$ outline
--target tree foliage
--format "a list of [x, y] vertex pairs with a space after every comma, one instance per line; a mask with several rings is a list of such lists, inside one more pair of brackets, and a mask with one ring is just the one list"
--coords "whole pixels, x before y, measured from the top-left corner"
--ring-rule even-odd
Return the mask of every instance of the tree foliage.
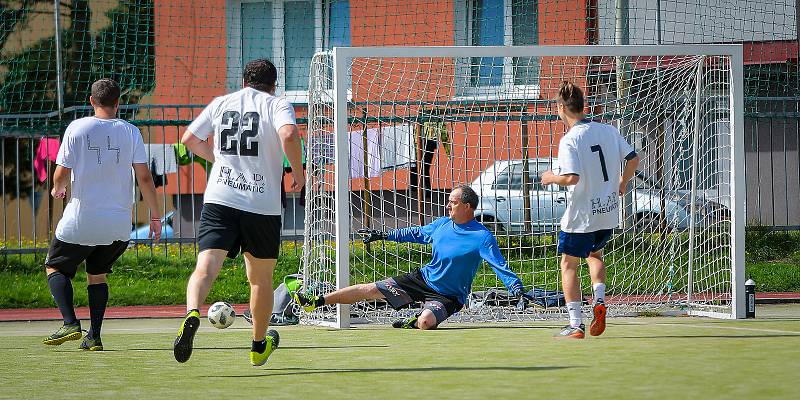
[[[52, 2], [40, 0], [0, 1], [0, 116], [20, 115], [20, 118], [7, 118], [0, 120], [0, 135], [4, 136], [3, 140], [5, 191], [13, 195], [16, 191], [16, 174], [30, 176], [32, 147], [39, 142], [32, 138], [48, 130], [62, 131], [66, 122], [57, 117], [21, 117], [28, 114], [44, 114], [58, 111], [56, 41], [54, 36], [41, 37], [40, 32], [54, 27], [33, 26], [31, 16], [46, 9], [43, 5], [49, 4], [52, 15]], [[64, 106], [68, 111], [70, 107], [87, 105], [92, 83], [99, 78], [111, 78], [120, 83], [122, 90], [121, 104], [137, 104], [143, 96], [152, 91], [155, 85], [154, 12], [152, 0], [119, 0], [106, 14], [109, 23], [95, 32], [91, 31], [92, 5], [99, 2], [84, 0], [61, 2], [61, 46]], [[35, 38], [26, 47], [19, 49], [8, 45], [8, 39], [13, 35]], [[22, 193], [28, 193], [33, 181], [20, 182]], [[65, 113], [66, 119], [84, 116], [85, 112]], [[37, 24], [45, 20], [54, 25], [54, 19], [37, 19]]]

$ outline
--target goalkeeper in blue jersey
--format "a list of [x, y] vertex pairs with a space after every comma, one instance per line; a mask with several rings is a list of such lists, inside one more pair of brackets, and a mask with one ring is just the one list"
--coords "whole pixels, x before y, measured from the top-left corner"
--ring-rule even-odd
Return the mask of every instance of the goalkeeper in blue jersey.
[[450, 217], [442, 217], [427, 225], [392, 230], [388, 233], [372, 230], [360, 230], [365, 243], [380, 240], [426, 244], [432, 245], [432, 260], [426, 265], [409, 273], [374, 283], [353, 285], [322, 296], [316, 296], [294, 292], [292, 296], [308, 313], [325, 304], [350, 304], [363, 300], [385, 299], [395, 310], [408, 307], [417, 302], [423, 302], [422, 310], [414, 317], [393, 323], [396, 328], [433, 329], [449, 317], [463, 308], [482, 259], [490, 265], [509, 290], [512, 297], [519, 298], [518, 308], [524, 309], [528, 303], [521, 280], [509, 267], [501, 253], [496, 239], [493, 234], [473, 217], [478, 203], [478, 195], [468, 185], [461, 185], [452, 190], [447, 207]]

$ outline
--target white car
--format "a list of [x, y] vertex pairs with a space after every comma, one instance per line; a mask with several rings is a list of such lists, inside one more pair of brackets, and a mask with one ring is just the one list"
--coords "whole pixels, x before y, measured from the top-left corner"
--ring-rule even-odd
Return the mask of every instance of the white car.
[[[510, 233], [549, 232], [559, 231], [560, 220], [566, 209], [568, 198], [567, 188], [556, 185], [542, 186], [540, 175], [558, 161], [554, 158], [536, 158], [528, 160], [528, 181], [530, 197], [523, 196], [523, 160], [505, 160], [497, 161], [480, 174], [470, 185], [476, 192], [480, 199], [475, 215], [476, 219], [492, 230]], [[638, 228], [649, 230], [658, 226], [662, 204], [665, 210], [665, 223], [670, 228], [685, 229], [689, 227], [690, 204], [688, 191], [665, 190], [638, 170], [633, 183], [635, 189], [632, 193], [634, 221]], [[696, 223], [700, 226], [728, 218], [729, 214], [728, 210], [719, 204], [698, 199], [697, 204]]]

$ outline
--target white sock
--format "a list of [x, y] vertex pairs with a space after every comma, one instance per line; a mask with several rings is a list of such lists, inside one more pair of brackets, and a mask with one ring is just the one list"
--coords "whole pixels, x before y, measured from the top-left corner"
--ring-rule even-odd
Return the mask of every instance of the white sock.
[[581, 301], [577, 301], [573, 302], [568, 302], [567, 307], [569, 314], [570, 327], [578, 327], [582, 322], [581, 305]]
[[605, 283], [595, 283], [597, 284], [593, 284], [594, 301], [595, 303], [600, 302], [604, 302], [605, 298], [605, 291], [606, 287]]

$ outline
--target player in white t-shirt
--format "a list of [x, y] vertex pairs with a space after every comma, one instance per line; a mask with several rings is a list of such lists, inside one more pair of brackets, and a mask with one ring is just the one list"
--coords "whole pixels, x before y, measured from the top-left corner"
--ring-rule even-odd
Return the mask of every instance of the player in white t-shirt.
[[240, 250], [243, 254], [248, 278], [251, 287], [250, 300], [253, 327], [250, 360], [253, 366], [263, 365], [278, 344], [277, 331], [267, 330], [273, 303], [272, 275], [279, 253], [282, 211], [280, 199], [284, 152], [292, 168], [293, 190], [299, 190], [305, 182], [301, 161], [301, 145], [293, 107], [286, 99], [275, 97], [277, 70], [271, 62], [265, 59], [256, 59], [246, 65], [243, 77], [243, 90], [214, 99], [189, 126], [181, 141], [194, 153], [214, 163], [206, 187], [198, 234], [198, 257], [196, 267], [187, 285], [187, 312], [174, 344], [174, 357], [179, 362], [186, 362], [191, 356], [194, 336], [199, 326], [199, 310], [220, 270], [226, 257], [235, 258]]
[[86, 350], [102, 350], [101, 327], [108, 298], [107, 274], [111, 272], [112, 265], [125, 251], [130, 236], [133, 186], [132, 166], [144, 198], [151, 212], [150, 236], [158, 240], [162, 229], [154, 184], [147, 163], [147, 156], [139, 129], [127, 122], [116, 117], [120, 93], [120, 86], [112, 79], [100, 79], [92, 84], [90, 100], [95, 116], [78, 119], [69, 124], [58, 152], [51, 195], [55, 198], [66, 198], [66, 187], [71, 183], [71, 197], [57, 226], [45, 263], [49, 287], [64, 320], [64, 325], [56, 332], [42, 341], [48, 345], [59, 345], [67, 341], [81, 339], [81, 326], [74, 313], [72, 280], [80, 263], [86, 261], [88, 299], [90, 312], [91, 328], [79, 347]]
[[[619, 133], [615, 127], [585, 119], [584, 110], [584, 96], [581, 89], [565, 80], [560, 89], [557, 99], [559, 116], [570, 129], [560, 141], [558, 155], [558, 166], [552, 171], [545, 172], [542, 177], [542, 185], [556, 184], [570, 187], [570, 200], [561, 221], [558, 250], [562, 254], [561, 265], [562, 284], [569, 313], [570, 324], [560, 331], [557, 337], [581, 339], [585, 337], [585, 328], [582, 322], [580, 285], [577, 274], [580, 259], [585, 258], [589, 267], [593, 290], [593, 319], [589, 333], [594, 336], [602, 334], [605, 329], [605, 288], [606, 272], [602, 257], [604, 247], [619, 224], [619, 197], [623, 194], [639, 163], [639, 159], [634, 149]], [[624, 171], [619, 169], [623, 159], [625, 163]]]

